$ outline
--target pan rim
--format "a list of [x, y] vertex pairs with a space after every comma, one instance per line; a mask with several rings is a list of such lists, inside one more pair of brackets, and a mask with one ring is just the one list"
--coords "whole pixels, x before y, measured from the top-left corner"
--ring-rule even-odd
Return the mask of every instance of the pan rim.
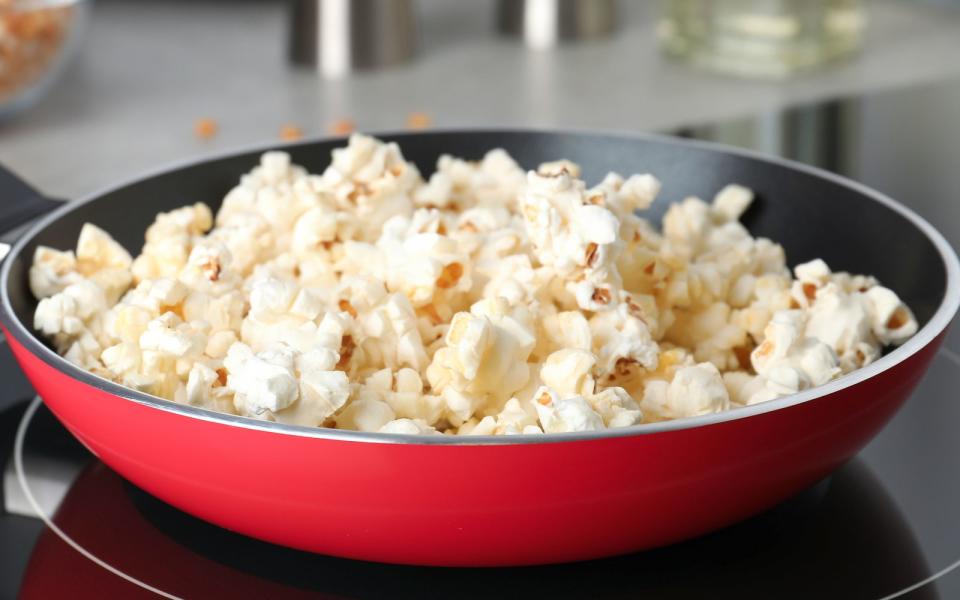
[[515, 445], [592, 441], [685, 430], [749, 418], [799, 405], [852, 387], [895, 367], [925, 348], [946, 330], [960, 306], [960, 261], [947, 240], [925, 219], [896, 200], [855, 180], [795, 161], [715, 142], [682, 138], [659, 133], [611, 131], [600, 129], [513, 127], [458, 127], [432, 129], [427, 132], [393, 131], [371, 132], [377, 137], [406, 138], [430, 134], [463, 135], [494, 134], [563, 135], [649, 141], [661, 144], [699, 149], [731, 155], [788, 168], [843, 186], [893, 210], [912, 223], [934, 244], [943, 261], [946, 273], [946, 289], [937, 309], [926, 325], [905, 343], [873, 363], [823, 385], [759, 404], [734, 408], [719, 413], [596, 431], [505, 436], [428, 436], [342, 430], [271, 422], [181, 404], [129, 388], [96, 375], [73, 364], [49, 348], [15, 316], [9, 297], [8, 284], [11, 264], [33, 238], [50, 224], [67, 214], [116, 190], [188, 167], [249, 153], [282, 150], [326, 142], [345, 142], [347, 138], [340, 136], [319, 136], [287, 144], [255, 144], [197, 157], [175, 161], [112, 184], [64, 205], [38, 220], [15, 243], [0, 268], [0, 322], [18, 343], [40, 361], [75, 380], [125, 400], [190, 418], [269, 433], [346, 442], [452, 446]]

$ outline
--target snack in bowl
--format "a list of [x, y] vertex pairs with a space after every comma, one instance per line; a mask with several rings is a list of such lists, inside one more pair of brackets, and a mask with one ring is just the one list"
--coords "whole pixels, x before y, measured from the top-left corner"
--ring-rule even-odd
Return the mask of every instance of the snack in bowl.
[[578, 165], [559, 159], [527, 173], [503, 150], [492, 150], [478, 163], [443, 155], [426, 181], [395, 144], [355, 134], [321, 175], [310, 175], [282, 152], [268, 152], [226, 197], [216, 217], [201, 203], [158, 214], [136, 259], [93, 223], [83, 226], [75, 252], [37, 247], [29, 277], [37, 305], [34, 325], [65, 358], [105, 378], [176, 402], [282, 423], [407, 434], [532, 434], [592, 430], [696, 416], [765, 401], [820, 385], [874, 361], [888, 345], [900, 344], [917, 331], [917, 320], [898, 296], [871, 277], [833, 271], [820, 259], [788, 269], [783, 249], [770, 239], [752, 237], [739, 220], [754, 199], [750, 190], [734, 184], [719, 190], [710, 203], [690, 197], [668, 207], [661, 232], [640, 215], [655, 201], [661, 185], [653, 175], [609, 175], [592, 188], [580, 179]]

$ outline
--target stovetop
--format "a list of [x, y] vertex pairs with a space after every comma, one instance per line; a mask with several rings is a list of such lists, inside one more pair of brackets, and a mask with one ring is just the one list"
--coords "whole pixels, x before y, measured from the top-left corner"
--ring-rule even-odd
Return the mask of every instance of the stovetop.
[[[960, 598], [960, 571], [951, 570], [960, 560], [960, 478], [960, 402], [960, 328], [954, 328], [917, 392], [886, 429], [856, 458], [827, 479], [765, 514], [711, 535], [671, 547], [618, 558], [565, 565], [511, 569], [434, 569], [375, 564], [307, 554], [256, 541], [196, 520], [126, 483], [76, 443], [32, 394], [5, 345], [0, 345], [0, 466], [5, 465], [3, 484], [4, 511], [0, 516], [0, 598], [151, 598], [159, 594], [171, 597], [292, 598], [562, 597], [737, 598], [880, 598], [902, 593], [904, 598]], [[673, 133], [741, 145], [807, 162], [850, 175], [903, 201], [935, 224], [956, 247], [960, 247], [960, 168], [960, 87], [959, 83], [833, 101], [726, 123], [687, 128]]]

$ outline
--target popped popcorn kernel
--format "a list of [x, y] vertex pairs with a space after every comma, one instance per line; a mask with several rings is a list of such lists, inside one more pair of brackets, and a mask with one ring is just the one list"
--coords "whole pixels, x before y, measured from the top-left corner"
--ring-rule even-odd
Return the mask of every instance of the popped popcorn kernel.
[[[754, 238], [739, 220], [757, 201], [752, 191], [735, 183], [718, 190], [709, 203], [691, 196], [667, 207], [661, 231], [642, 213], [656, 202], [663, 186], [654, 175], [609, 173], [593, 187], [581, 179], [581, 166], [565, 159], [544, 162], [528, 172], [500, 148], [472, 161], [443, 154], [426, 180], [396, 145], [354, 132], [352, 121], [335, 124], [338, 134], [352, 134], [321, 174], [311, 174], [283, 152], [269, 152], [226, 194], [215, 218], [207, 204], [197, 203], [158, 214], [136, 258], [101, 228], [84, 224], [74, 251], [37, 246], [27, 278], [37, 303], [33, 326], [70, 362], [122, 385], [186, 405], [278, 423], [408, 435], [533, 435], [600, 430], [710, 414], [767, 401], [815, 387], [876, 361], [887, 347], [905, 342], [920, 327], [906, 302], [871, 276], [834, 271], [819, 258], [788, 268], [784, 248], [767, 238]], [[285, 126], [281, 138], [299, 139], [300, 128]], [[428, 119], [412, 114], [410, 128], [428, 127]]]

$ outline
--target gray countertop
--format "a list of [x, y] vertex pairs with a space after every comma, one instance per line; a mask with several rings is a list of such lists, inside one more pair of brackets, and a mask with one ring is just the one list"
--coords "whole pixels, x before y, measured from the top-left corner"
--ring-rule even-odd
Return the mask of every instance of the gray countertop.
[[[280, 126], [295, 123], [309, 136], [325, 135], [332, 121], [348, 117], [366, 131], [402, 128], [410, 111], [426, 112], [439, 127], [499, 125], [649, 130], [735, 117], [818, 99], [960, 77], [960, 12], [903, 2], [875, 2], [870, 5], [870, 30], [864, 52], [851, 61], [783, 82], [750, 81], [704, 73], [664, 60], [656, 50], [654, 3], [624, 2], [619, 31], [607, 39], [562, 47], [554, 52], [531, 51], [493, 34], [493, 1], [464, 2], [420, 1], [422, 48], [416, 60], [408, 65], [329, 83], [286, 62], [286, 4], [278, 2], [152, 1], [124, 2], [101, 0], [94, 5], [93, 17], [79, 58], [51, 94], [30, 111], [0, 126], [0, 161], [49, 194], [73, 198], [160, 164], [241, 146], [277, 141]], [[194, 121], [209, 116], [220, 124], [218, 136], [205, 142], [192, 134]]]

